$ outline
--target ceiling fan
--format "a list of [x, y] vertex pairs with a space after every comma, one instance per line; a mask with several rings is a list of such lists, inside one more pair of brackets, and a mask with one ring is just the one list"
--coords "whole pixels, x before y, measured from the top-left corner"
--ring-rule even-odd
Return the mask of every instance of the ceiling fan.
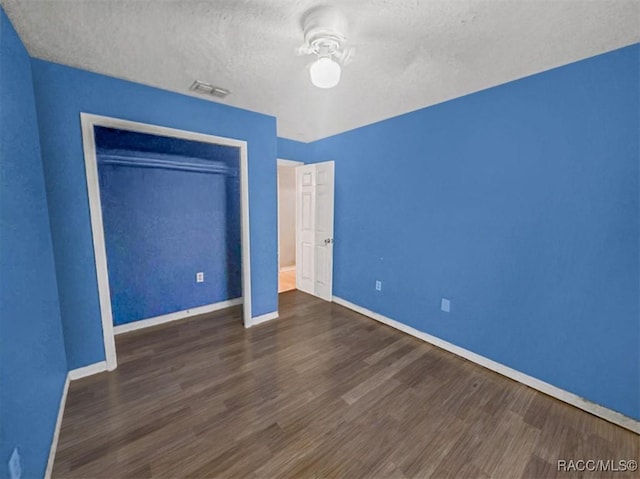
[[296, 51], [301, 55], [316, 55], [316, 60], [310, 67], [310, 77], [312, 84], [319, 88], [327, 89], [335, 87], [339, 83], [341, 75], [341, 64], [346, 66], [351, 60], [355, 49], [345, 46], [346, 40], [347, 21], [343, 14], [335, 7], [327, 6], [320, 6], [312, 9], [302, 16], [302, 24], [304, 35], [304, 42]]

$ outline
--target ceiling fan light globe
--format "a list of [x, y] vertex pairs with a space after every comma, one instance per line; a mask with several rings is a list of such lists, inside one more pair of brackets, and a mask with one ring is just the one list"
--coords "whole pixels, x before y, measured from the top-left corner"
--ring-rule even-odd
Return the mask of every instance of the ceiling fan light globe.
[[341, 74], [341, 69], [339, 64], [330, 58], [326, 57], [321, 57], [310, 66], [310, 76], [312, 84], [319, 88], [327, 89], [334, 87], [339, 83]]

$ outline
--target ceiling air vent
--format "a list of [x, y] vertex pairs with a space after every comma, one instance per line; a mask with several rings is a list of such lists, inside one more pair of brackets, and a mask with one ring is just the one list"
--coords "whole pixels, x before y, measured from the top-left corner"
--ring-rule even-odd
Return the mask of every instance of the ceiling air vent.
[[196, 80], [192, 84], [190, 87], [190, 90], [198, 93], [210, 95], [222, 98], [226, 97], [230, 92], [229, 90], [219, 87], [211, 85], [211, 84]]

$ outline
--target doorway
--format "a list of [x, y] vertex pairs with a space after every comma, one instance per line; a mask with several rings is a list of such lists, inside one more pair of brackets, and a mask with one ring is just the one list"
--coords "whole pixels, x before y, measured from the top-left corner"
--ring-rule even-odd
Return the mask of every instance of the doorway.
[[[107, 369], [111, 371], [117, 367], [117, 362], [114, 337], [113, 310], [109, 279], [109, 272], [100, 186], [100, 177], [98, 167], [98, 151], [96, 143], [96, 128], [103, 128], [124, 131], [134, 135], [143, 134], [202, 143], [214, 146], [235, 149], [238, 160], [238, 175], [240, 222], [239, 227], [241, 267], [239, 272], [241, 276], [240, 284], [244, 323], [247, 327], [251, 325], [251, 282], [250, 271], [249, 240], [248, 174], [247, 143], [243, 141], [146, 124], [82, 113], [81, 117], [85, 163], [94, 250]], [[154, 165], [148, 163], [147, 167], [177, 168], [172, 159], [164, 158], [156, 159]], [[161, 317], [165, 321], [202, 313], [198, 307], [176, 312], [179, 317]], [[191, 164], [187, 168], [203, 170], [203, 163]], [[126, 163], [132, 158], [115, 158], [120, 165]], [[197, 272], [194, 281], [200, 283], [202, 272]], [[206, 165], [205, 169], [211, 170], [212, 165]], [[115, 161], [112, 154], [109, 161]], [[184, 163], [178, 167], [185, 169]]]
[[326, 161], [307, 165], [289, 160], [278, 160], [278, 242], [279, 294], [295, 289], [318, 297], [327, 301], [332, 301], [333, 290], [334, 200], [335, 165], [333, 161]]
[[277, 202], [278, 212], [278, 294], [296, 289], [296, 174], [296, 168], [304, 164], [298, 161], [278, 159], [277, 164], [277, 192], [278, 198]]

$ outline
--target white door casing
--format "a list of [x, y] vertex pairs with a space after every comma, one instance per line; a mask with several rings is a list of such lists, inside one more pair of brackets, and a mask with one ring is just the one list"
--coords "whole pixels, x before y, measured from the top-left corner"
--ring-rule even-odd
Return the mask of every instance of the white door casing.
[[315, 164], [301, 166], [296, 168], [296, 239], [297, 243], [296, 254], [296, 285], [297, 289], [319, 297], [330, 302], [332, 298], [334, 197], [334, 161], [329, 161]]

